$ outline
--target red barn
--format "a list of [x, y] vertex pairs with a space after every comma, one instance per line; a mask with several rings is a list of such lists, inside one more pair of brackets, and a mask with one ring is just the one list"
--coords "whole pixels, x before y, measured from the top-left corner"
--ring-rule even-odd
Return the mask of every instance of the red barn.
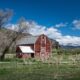
[[17, 42], [17, 45], [16, 50], [18, 58], [19, 57], [30, 58], [30, 57], [35, 58], [44, 59], [48, 59], [52, 52], [52, 45], [51, 40], [45, 35], [43, 34], [39, 36], [29, 36], [25, 38], [23, 38]]

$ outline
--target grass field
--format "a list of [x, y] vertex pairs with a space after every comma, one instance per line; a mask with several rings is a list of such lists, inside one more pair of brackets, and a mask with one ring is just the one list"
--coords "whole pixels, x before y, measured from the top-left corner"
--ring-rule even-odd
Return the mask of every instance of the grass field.
[[63, 54], [57, 55], [56, 52], [56, 50], [52, 55], [48, 61], [40, 62], [42, 61], [37, 61], [34, 59], [29, 59], [25, 60], [25, 63], [23, 59], [18, 59], [13, 56], [13, 57], [12, 59], [12, 55], [7, 55], [6, 58], [8, 59], [6, 59], [2, 62], [0, 62], [0, 80], [80, 80], [80, 54], [76, 55], [77, 54], [73, 55], [71, 54], [67, 55]]
[[24, 64], [21, 60], [20, 62], [18, 61], [10, 61], [6, 62], [0, 62], [0, 80], [80, 80], [80, 64], [79, 62], [75, 63], [70, 63], [72, 64], [68, 63], [48, 63], [36, 62], [32, 62], [35, 64], [29, 64], [31, 63]]

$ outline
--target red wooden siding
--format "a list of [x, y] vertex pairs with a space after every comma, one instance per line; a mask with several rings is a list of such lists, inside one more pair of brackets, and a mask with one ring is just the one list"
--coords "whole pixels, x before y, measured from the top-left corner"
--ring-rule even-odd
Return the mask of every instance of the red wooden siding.
[[[35, 44], [35, 56], [40, 57], [41, 57], [41, 55], [47, 58], [49, 57], [49, 54], [51, 54], [51, 49], [52, 45], [51, 47], [51, 42], [48, 38], [47, 36], [43, 35], [39, 36], [39, 37]], [[42, 47], [43, 50], [41, 50]]]

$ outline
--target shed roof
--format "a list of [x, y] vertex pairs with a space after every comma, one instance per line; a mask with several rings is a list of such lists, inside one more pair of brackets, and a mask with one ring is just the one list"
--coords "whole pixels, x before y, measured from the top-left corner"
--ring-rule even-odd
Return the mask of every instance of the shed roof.
[[22, 53], [30, 53], [30, 54], [35, 52], [30, 48], [32, 47], [29, 46], [19, 46], [20, 50], [21, 48]]
[[38, 38], [38, 36], [29, 36], [22, 38], [16, 42], [17, 45], [26, 44], [34, 44]]

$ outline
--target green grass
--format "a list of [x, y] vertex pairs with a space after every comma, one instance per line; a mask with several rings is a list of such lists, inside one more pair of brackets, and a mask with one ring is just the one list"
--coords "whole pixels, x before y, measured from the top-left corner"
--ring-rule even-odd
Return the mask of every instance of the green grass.
[[56, 53], [56, 49], [55, 51], [55, 54], [53, 53], [51, 58], [47, 61], [45, 61], [45, 63], [40, 62], [42, 61], [38, 61], [35, 59], [28, 59], [24, 60], [28, 63], [26, 65], [23, 60], [23, 59], [14, 58], [10, 59], [12, 58], [7, 58], [2, 62], [0, 62], [0, 80], [80, 80], [80, 54], [76, 55], [72, 55], [72, 54], [67, 55], [63, 54], [59, 55]]
[[18, 63], [14, 62], [9, 62], [11, 63], [0, 63], [0, 80], [80, 80], [80, 63], [78, 64], [59, 64], [53, 63], [55, 64], [51, 64], [45, 63], [47, 64], [39, 62], [35, 64], [28, 64], [24, 65], [22, 62], [20, 65], [18, 61]]

